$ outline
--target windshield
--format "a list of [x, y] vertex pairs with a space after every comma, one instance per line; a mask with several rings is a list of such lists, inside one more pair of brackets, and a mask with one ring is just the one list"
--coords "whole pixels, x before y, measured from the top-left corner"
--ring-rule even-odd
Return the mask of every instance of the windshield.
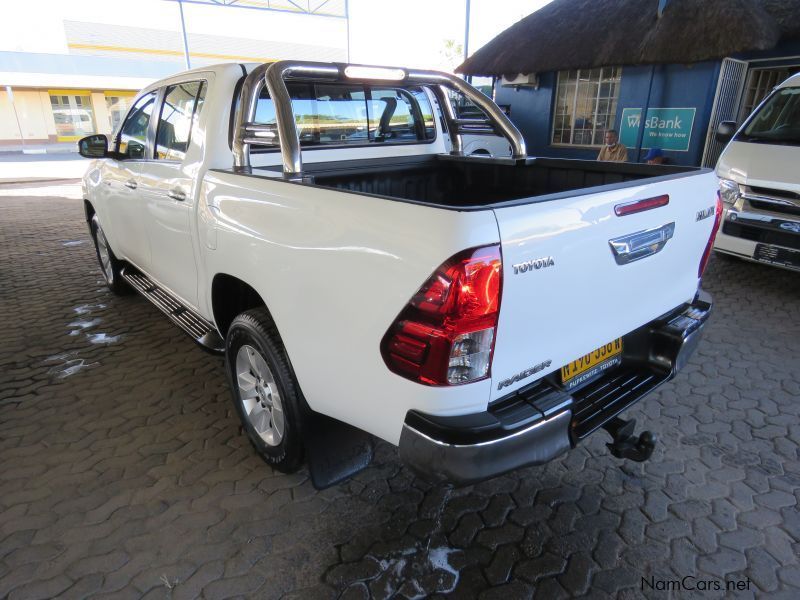
[[800, 87], [790, 87], [776, 90], [754, 115], [742, 133], [736, 137], [736, 141], [788, 145], [800, 145]]

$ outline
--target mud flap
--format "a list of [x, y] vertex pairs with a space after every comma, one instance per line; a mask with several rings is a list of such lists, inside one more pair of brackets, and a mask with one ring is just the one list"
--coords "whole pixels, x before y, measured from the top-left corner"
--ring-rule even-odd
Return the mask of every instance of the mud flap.
[[309, 410], [304, 418], [304, 441], [307, 451], [309, 468], [312, 483], [316, 489], [321, 490], [341, 482], [367, 467], [372, 460], [374, 443], [371, 435], [357, 428], [327, 416]]

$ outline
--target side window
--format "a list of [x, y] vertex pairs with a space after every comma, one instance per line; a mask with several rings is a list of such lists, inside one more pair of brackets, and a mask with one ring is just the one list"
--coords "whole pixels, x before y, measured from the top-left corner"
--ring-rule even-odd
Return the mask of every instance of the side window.
[[[371, 101], [369, 107], [369, 118], [372, 134], [371, 138], [377, 142], [413, 142], [428, 139], [428, 132], [424, 123], [425, 118], [419, 108], [419, 101], [424, 99], [429, 114], [432, 112], [426, 98], [419, 89], [419, 95], [413, 95], [407, 89], [395, 88], [390, 89], [372, 88], [371, 93]], [[432, 122], [432, 114], [428, 117]]]
[[164, 101], [162, 106], [157, 129], [155, 158], [159, 160], [166, 160], [183, 161], [191, 138], [191, 132], [202, 107], [205, 91], [204, 82], [194, 81], [181, 83], [167, 87]]
[[118, 152], [126, 158], [135, 159], [145, 158], [145, 151], [147, 140], [147, 132], [150, 120], [155, 104], [156, 92], [150, 92], [138, 100], [131, 109], [120, 132], [118, 147]]
[[425, 140], [432, 140], [436, 137], [436, 133], [434, 117], [434, 112], [429, 99], [425, 92], [421, 88], [414, 91], [412, 90], [418, 104], [422, 118], [425, 135]]

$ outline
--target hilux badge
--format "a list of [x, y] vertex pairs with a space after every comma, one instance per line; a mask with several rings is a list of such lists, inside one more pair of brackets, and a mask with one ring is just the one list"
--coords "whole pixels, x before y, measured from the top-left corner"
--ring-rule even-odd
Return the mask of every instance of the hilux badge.
[[711, 206], [706, 209], [698, 211], [696, 215], [696, 221], [698, 222], [706, 219], [710, 217], [715, 214], [715, 206]]

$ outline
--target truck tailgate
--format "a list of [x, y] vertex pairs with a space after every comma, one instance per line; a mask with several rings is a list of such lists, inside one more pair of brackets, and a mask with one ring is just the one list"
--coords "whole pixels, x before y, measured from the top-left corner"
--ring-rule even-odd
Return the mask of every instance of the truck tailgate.
[[[698, 287], [698, 269], [713, 226], [718, 184], [712, 171], [686, 175], [650, 180], [640, 184], [576, 195], [563, 195], [530, 203], [494, 209], [498, 224], [503, 258], [503, 288], [492, 370], [492, 401], [542, 377], [649, 322], [693, 298]], [[633, 239], [646, 255], [661, 239], [661, 249], [638, 260], [620, 265], [609, 241], [618, 240], [617, 249], [624, 256], [624, 236], [654, 230]], [[617, 206], [668, 195], [668, 204], [621, 217], [614, 213]]]

